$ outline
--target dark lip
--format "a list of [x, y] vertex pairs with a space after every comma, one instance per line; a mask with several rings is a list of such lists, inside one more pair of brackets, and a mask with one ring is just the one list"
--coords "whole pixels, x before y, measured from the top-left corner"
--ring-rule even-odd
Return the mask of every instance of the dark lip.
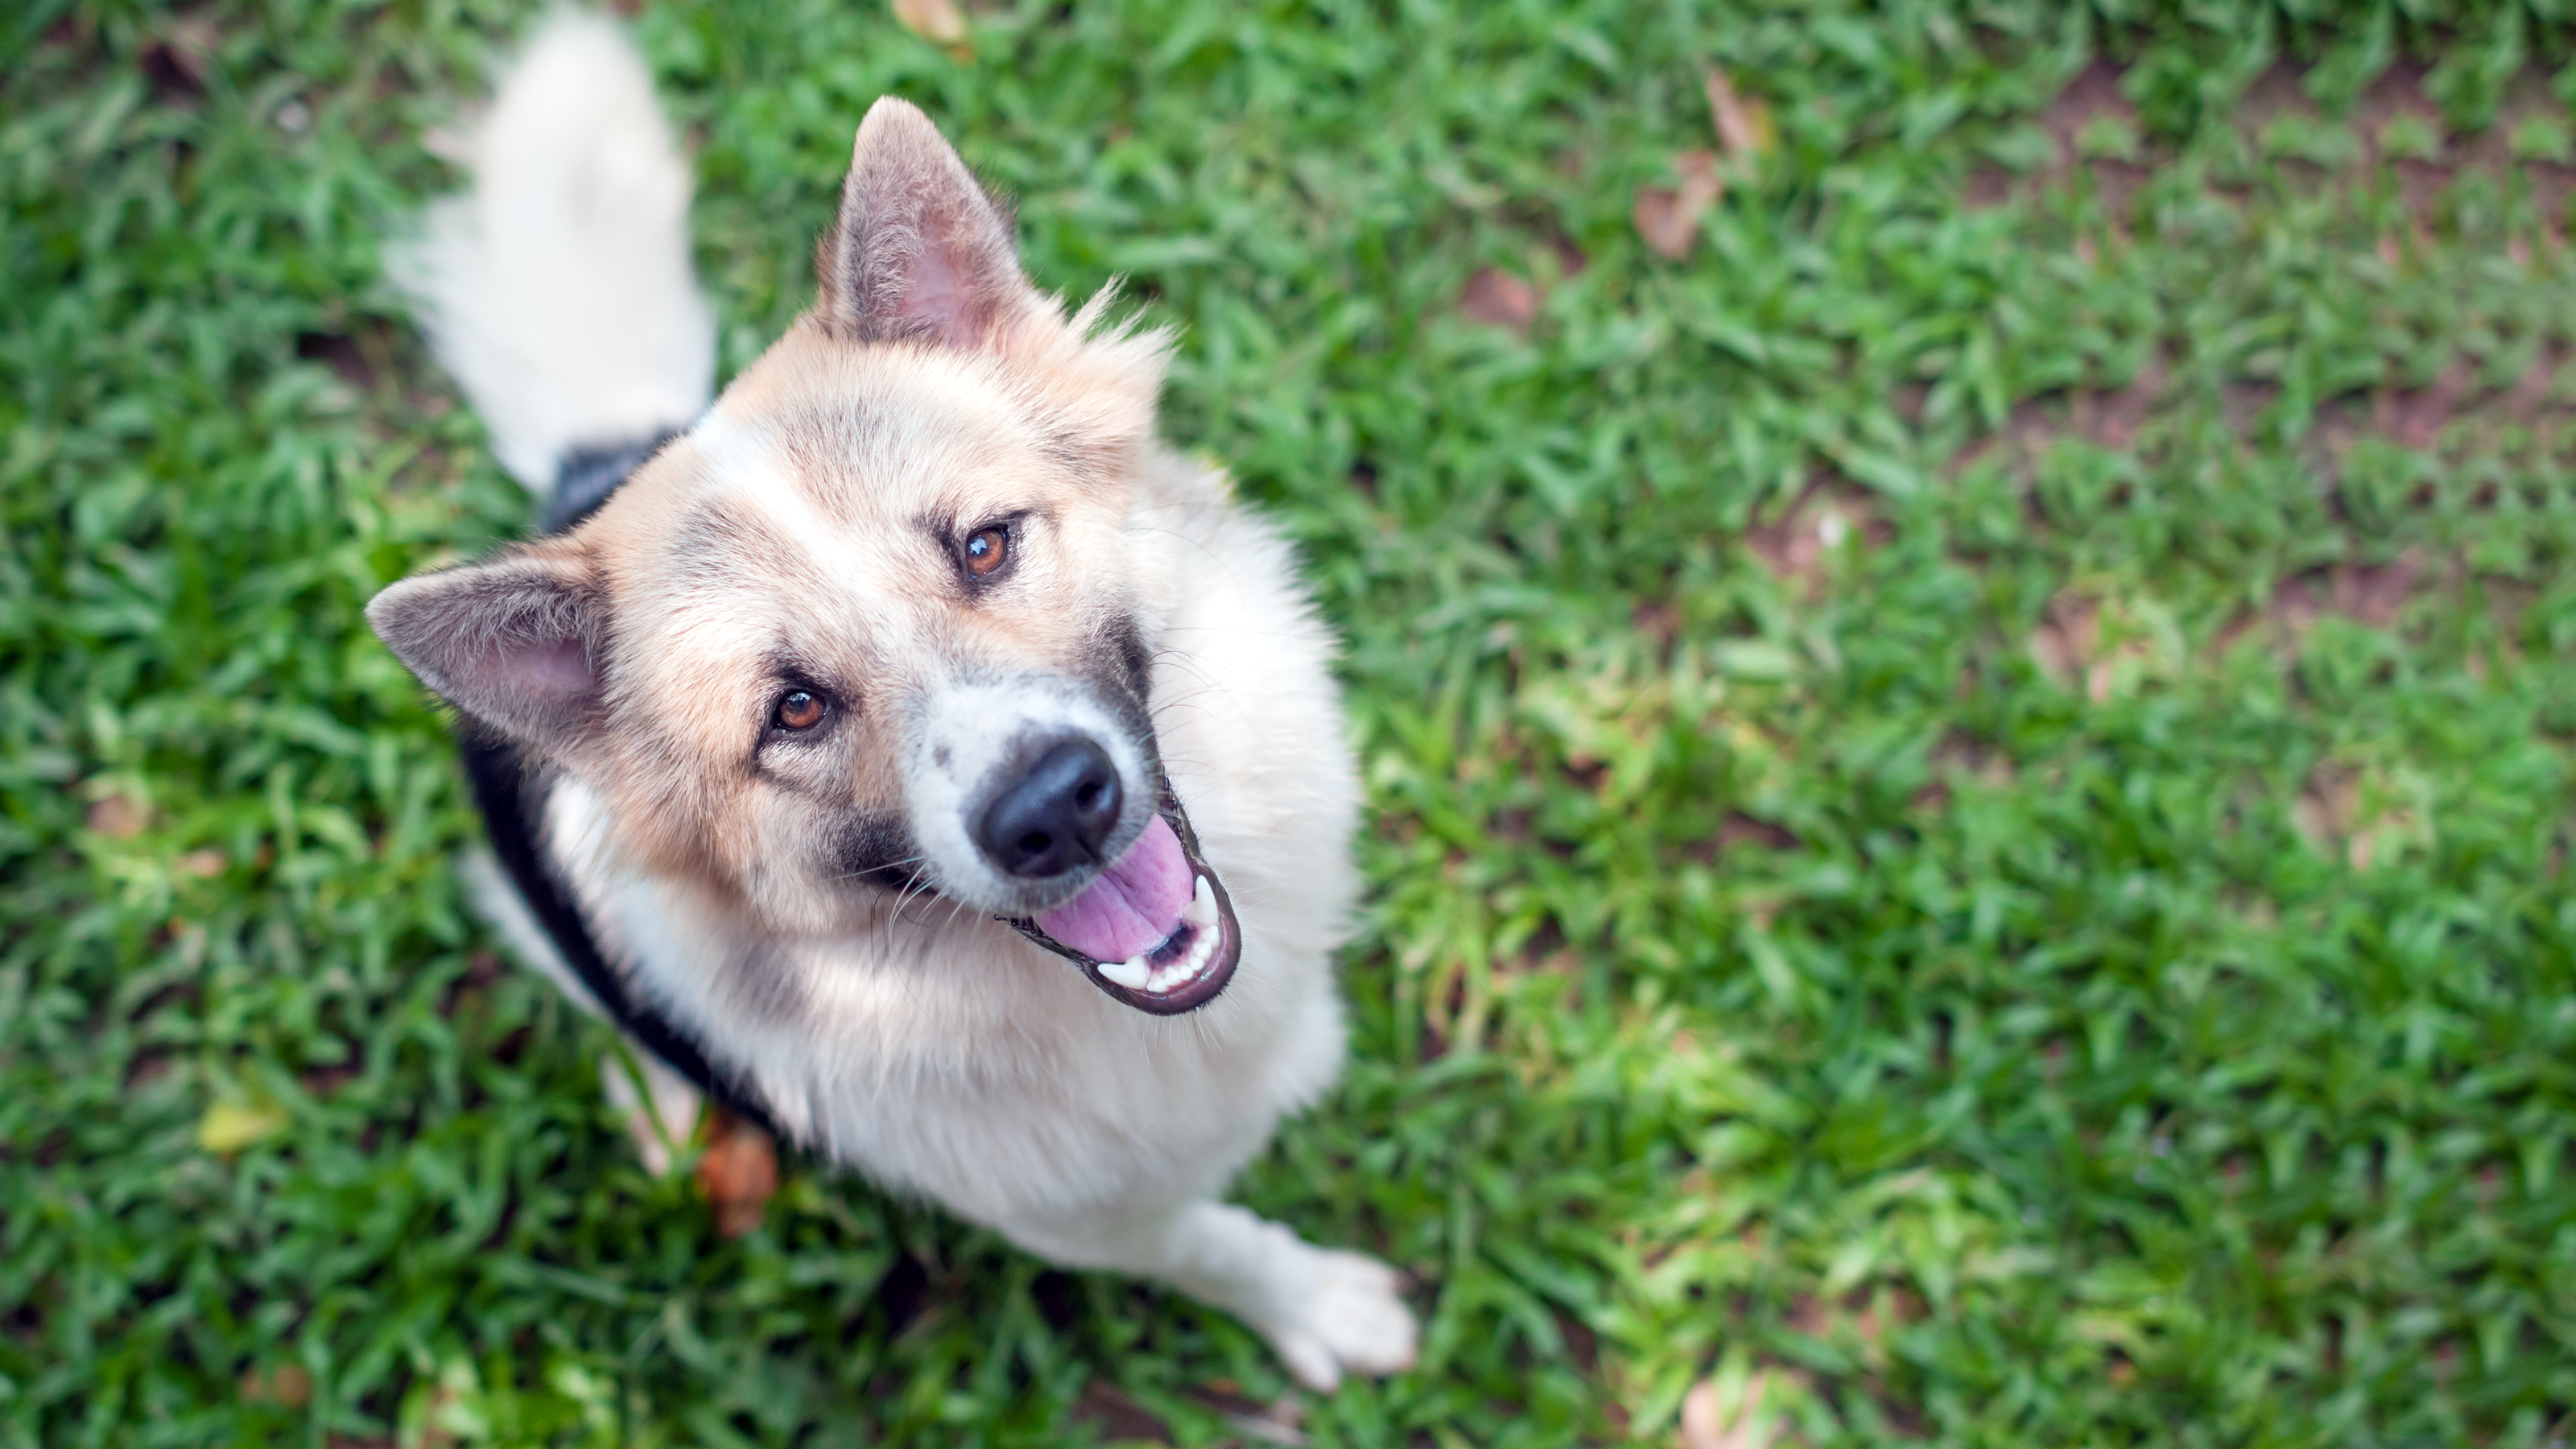
[[1099, 974], [1100, 962], [1059, 942], [1028, 918], [998, 917], [1035, 944], [1073, 963], [1094, 986], [1116, 1001], [1150, 1015], [1175, 1016], [1201, 1008], [1225, 991], [1240, 960], [1241, 940], [1236, 914], [1221, 876], [1206, 863], [1184, 812], [1168, 799], [1160, 812], [1179, 838], [1185, 860], [1196, 875], [1205, 877], [1210, 883], [1217, 906], [1219, 942], [1211, 967], [1184, 991], [1154, 994], [1121, 986]]

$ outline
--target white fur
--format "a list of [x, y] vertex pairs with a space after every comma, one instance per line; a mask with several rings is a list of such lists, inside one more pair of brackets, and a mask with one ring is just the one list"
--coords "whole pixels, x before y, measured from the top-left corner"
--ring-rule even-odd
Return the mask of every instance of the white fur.
[[691, 178], [658, 107], [641, 56], [612, 21], [566, 9], [547, 19], [506, 75], [490, 109], [465, 145], [474, 188], [431, 208], [422, 237], [388, 251], [388, 273], [413, 302], [436, 351], [485, 421], [502, 464], [532, 490], [550, 487], [562, 456], [582, 446], [625, 443], [691, 422], [710, 401], [714, 361], [714, 322], [692, 272], [688, 227]]

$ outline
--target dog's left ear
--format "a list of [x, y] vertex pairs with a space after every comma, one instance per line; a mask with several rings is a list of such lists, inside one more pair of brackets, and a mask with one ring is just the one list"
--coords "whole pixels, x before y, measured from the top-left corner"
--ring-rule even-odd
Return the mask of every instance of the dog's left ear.
[[1038, 298], [1018, 264], [1011, 223], [923, 112], [903, 100], [888, 97], [877, 101], [860, 124], [835, 226], [818, 247], [819, 316], [832, 334], [856, 342], [925, 339], [960, 349], [981, 348]]

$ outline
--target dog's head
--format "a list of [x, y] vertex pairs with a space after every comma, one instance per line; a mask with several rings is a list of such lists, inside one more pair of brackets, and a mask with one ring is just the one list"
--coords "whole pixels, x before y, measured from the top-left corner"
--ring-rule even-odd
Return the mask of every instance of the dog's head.
[[695, 882], [764, 932], [807, 939], [868, 930], [894, 908], [986, 912], [1074, 962], [1112, 997], [1152, 1013], [1187, 1011], [1222, 991], [1241, 947], [1233, 908], [1162, 774], [1149, 707], [1150, 604], [1138, 568], [1154, 534], [1134, 509], [1162, 373], [1163, 338], [1099, 326], [1103, 297], [1069, 320], [1022, 275], [1008, 222], [920, 111], [887, 99], [861, 125], [837, 223], [819, 250], [820, 303], [585, 524], [482, 563], [405, 579], [374, 600], [369, 618], [396, 656], [473, 721], [571, 774], [606, 799], [629, 857], [655, 873]]

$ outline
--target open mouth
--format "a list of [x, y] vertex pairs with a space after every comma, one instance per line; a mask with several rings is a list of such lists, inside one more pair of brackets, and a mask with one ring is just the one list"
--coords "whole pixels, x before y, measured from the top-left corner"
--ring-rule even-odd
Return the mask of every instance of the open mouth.
[[1201, 858], [1186, 818], [1175, 805], [1165, 807], [1126, 851], [1071, 900], [1033, 919], [1003, 918], [1032, 941], [1074, 962], [1092, 982], [1115, 1000], [1151, 1014], [1174, 1015], [1205, 1005], [1225, 989], [1240, 957], [1240, 934], [1229, 896]]

